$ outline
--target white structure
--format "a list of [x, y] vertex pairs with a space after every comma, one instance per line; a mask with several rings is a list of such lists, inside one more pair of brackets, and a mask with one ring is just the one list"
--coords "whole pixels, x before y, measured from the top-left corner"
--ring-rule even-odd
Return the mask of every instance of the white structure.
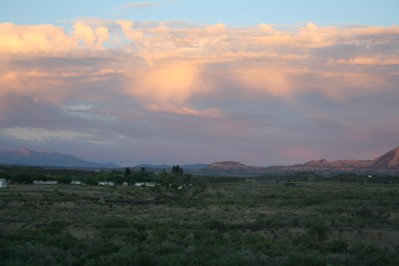
[[158, 183], [152, 182], [136, 182], [134, 185], [138, 187], [148, 186], [149, 187], [153, 187]]
[[103, 186], [114, 186], [115, 185], [114, 182], [110, 181], [100, 181], [99, 180], [98, 185]]
[[0, 188], [4, 188], [8, 187], [8, 183], [6, 179], [0, 179]]
[[74, 185], [80, 185], [83, 183], [80, 181], [71, 181], [71, 184]]
[[32, 184], [39, 185], [57, 185], [58, 183], [58, 181], [46, 181], [40, 180], [36, 180], [32, 182], [34, 183]]

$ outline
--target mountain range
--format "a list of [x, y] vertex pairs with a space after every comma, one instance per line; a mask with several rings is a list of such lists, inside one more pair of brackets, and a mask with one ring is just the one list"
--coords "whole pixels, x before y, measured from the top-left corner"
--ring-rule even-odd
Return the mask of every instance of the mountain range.
[[70, 155], [58, 153], [39, 152], [27, 149], [21, 149], [14, 151], [0, 150], [0, 164], [15, 165], [38, 166], [58, 167], [67, 168], [119, 168], [120, 166], [114, 163], [97, 163], [83, 160], [77, 157]]
[[288, 167], [283, 167], [279, 170], [315, 172], [325, 175], [328, 175], [340, 173], [347, 173], [354, 172], [352, 173], [374, 174], [395, 175], [399, 174], [399, 147], [398, 147], [372, 160], [344, 160], [328, 161], [324, 159], [316, 161], [314, 160], [308, 162], [304, 164], [301, 164]]
[[[230, 161], [217, 162], [210, 164], [193, 164], [180, 166], [188, 173], [203, 175], [249, 176], [256, 176], [276, 174], [282, 174], [292, 172], [314, 172], [325, 176], [329, 176], [341, 173], [357, 173], [383, 175], [395, 175], [399, 174], [399, 147], [398, 147], [372, 160], [342, 160], [330, 161], [323, 159], [310, 161], [303, 164], [297, 164], [289, 166], [272, 166], [266, 167], [248, 166], [238, 162]], [[22, 149], [15, 151], [10, 151], [0, 150], [0, 164], [38, 166], [77, 168], [120, 168], [120, 166], [114, 163], [97, 163], [83, 160], [77, 157], [70, 155], [58, 153], [39, 152], [26, 149]], [[152, 170], [173, 168], [166, 164], [160, 165], [142, 164], [135, 167], [144, 167]]]
[[303, 164], [299, 164], [288, 166], [271, 166], [267, 167], [247, 166], [237, 162], [227, 161], [214, 163], [199, 171], [192, 171], [196, 174], [210, 174], [245, 176], [254, 176], [280, 174], [292, 172], [311, 172], [320, 174], [324, 176], [330, 176], [342, 173], [356, 173], [363, 174], [386, 175], [399, 175], [399, 147], [398, 147], [372, 160], [343, 160], [329, 161], [325, 159], [309, 161]]

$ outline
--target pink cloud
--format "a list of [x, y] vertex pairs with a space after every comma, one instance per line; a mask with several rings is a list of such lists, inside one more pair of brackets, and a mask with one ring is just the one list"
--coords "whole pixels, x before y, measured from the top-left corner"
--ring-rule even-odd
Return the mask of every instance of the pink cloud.
[[158, 106], [154, 104], [152, 104], [147, 107], [147, 111], [154, 112], [167, 113], [181, 115], [188, 116], [192, 116], [210, 118], [221, 118], [223, 115], [221, 111], [219, 109], [215, 108], [203, 110], [199, 110], [188, 107], [165, 106]]
[[[130, 157], [132, 150], [143, 150], [150, 160], [156, 153], [159, 159], [167, 153], [172, 160], [177, 146], [184, 160], [188, 149], [195, 150], [199, 158], [209, 158], [209, 152], [215, 158], [224, 159], [233, 153], [235, 158], [265, 164], [288, 158], [294, 163], [318, 158], [331, 152], [359, 143], [364, 146], [374, 142], [385, 147], [397, 142], [398, 122], [396, 118], [399, 76], [397, 71], [399, 27], [322, 27], [312, 23], [288, 28], [265, 24], [248, 27], [233, 27], [224, 24], [196, 25], [186, 23], [126, 21], [80, 20], [71, 25], [71, 32], [62, 27], [50, 25], [17, 25], [10, 23], [0, 23], [0, 117], [4, 131], [1, 137], [8, 141], [29, 141], [26, 136], [32, 135], [44, 142], [49, 139], [67, 150], [79, 150], [87, 154], [91, 148], [97, 154], [111, 154], [123, 159]], [[97, 152], [100, 144], [112, 143], [113, 148]], [[379, 149], [371, 146], [369, 150]]]
[[254, 69], [240, 69], [235, 72], [236, 75], [234, 75], [238, 82], [242, 87], [247, 88], [246, 92], [250, 94], [252, 89], [256, 92], [264, 92], [275, 96], [288, 97], [293, 94], [294, 87], [292, 83], [291, 83], [289, 70], [281, 68], [256, 68]]
[[11, 71], [3, 72], [0, 76], [0, 82], [4, 87], [0, 92], [0, 97], [4, 97], [6, 95], [11, 94], [30, 97], [38, 99], [55, 103], [58, 103], [64, 99], [68, 93], [68, 90], [60, 90], [54, 91], [54, 88], [65, 88], [69, 86], [68, 82], [63, 81], [59, 79], [52, 77], [52, 73], [47, 71], [33, 70], [18, 71], [14, 70], [15, 71]]
[[333, 65], [335, 64], [353, 65], [374, 66], [384, 66], [395, 65], [399, 65], [399, 56], [395, 55], [391, 55], [383, 56], [379, 55], [376, 55], [372, 56], [368, 56], [354, 57], [347, 59], [335, 59], [337, 60], [330, 59], [327, 63]]
[[131, 82], [126, 85], [127, 93], [141, 98], [147, 102], [154, 102], [160, 105], [167, 106], [171, 104], [181, 104], [186, 102], [197, 94], [202, 94], [206, 92], [207, 88], [206, 83], [201, 76], [202, 73], [201, 66], [190, 64], [173, 64], [169, 65], [165, 64], [166, 65], [150, 67], [140, 71], [133, 72], [131, 76]]
[[[191, 105], [193, 100], [199, 97], [223, 98], [226, 86], [233, 86], [241, 91], [241, 95], [256, 97], [263, 94], [284, 98], [290, 98], [303, 93], [318, 92], [331, 99], [341, 101], [354, 95], [366, 94], [380, 90], [392, 90], [392, 83], [387, 76], [369, 70], [359, 69], [352, 66], [395, 65], [399, 60], [393, 51], [375, 48], [371, 51], [359, 52], [346, 58], [332, 52], [325, 57], [316, 54], [315, 51], [341, 45], [352, 45], [369, 40], [373, 45], [377, 45], [383, 35], [398, 35], [398, 27], [371, 27], [351, 28], [323, 27], [310, 23], [295, 30], [281, 30], [265, 23], [255, 27], [232, 27], [222, 24], [200, 26], [172, 27], [167, 23], [149, 24], [128, 21], [102, 22], [91, 23], [80, 21], [73, 24], [73, 33], [67, 33], [63, 28], [50, 25], [24, 26], [6, 23], [0, 24], [0, 52], [7, 60], [0, 78], [5, 87], [1, 93], [18, 93], [33, 96], [53, 102], [64, 101], [74, 94], [81, 94], [76, 84], [71, 83], [72, 78], [86, 84], [107, 81], [112, 75], [120, 75], [121, 85], [113, 90], [116, 95], [128, 95], [140, 101], [144, 107], [153, 104], [166, 109], [171, 107], [198, 109]], [[13, 67], [14, 55], [20, 58], [51, 57], [101, 57], [106, 59], [100, 64], [94, 64], [87, 66], [71, 66], [65, 65], [42, 69]], [[386, 38], [385, 44], [390, 41], [394, 43], [394, 38]], [[393, 75], [386, 70], [386, 75]]]

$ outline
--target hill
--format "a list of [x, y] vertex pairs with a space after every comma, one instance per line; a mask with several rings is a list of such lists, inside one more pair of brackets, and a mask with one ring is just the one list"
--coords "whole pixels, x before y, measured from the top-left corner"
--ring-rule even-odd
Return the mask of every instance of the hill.
[[335, 168], [365, 168], [388, 169], [399, 169], [399, 147], [398, 147], [373, 160], [346, 160], [328, 161], [324, 159], [316, 161], [314, 160], [306, 163], [301, 166], [305, 167], [312, 167]]
[[245, 165], [241, 163], [232, 161], [225, 161], [223, 162], [216, 162], [209, 165], [208, 165], [207, 169], [210, 170], [258, 170], [262, 169], [262, 167], [250, 166]]
[[373, 160], [341, 160], [329, 161], [325, 159], [309, 161], [303, 164], [297, 164], [289, 166], [274, 166], [266, 167], [248, 166], [238, 162], [228, 161], [211, 163], [207, 168], [194, 171], [190, 171], [194, 174], [205, 175], [241, 176], [279, 175], [295, 172], [310, 172], [320, 174], [326, 176], [330, 176], [343, 173], [371, 174], [376, 175], [399, 175], [399, 147], [394, 149]]
[[399, 147], [396, 148], [379, 157], [374, 160], [373, 161], [373, 166], [379, 168], [393, 169], [392, 168], [398, 169], [399, 167]]
[[190, 169], [186, 172], [196, 175], [209, 175], [230, 176], [257, 176], [262, 175], [265, 171], [265, 167], [249, 166], [245, 165], [241, 163], [232, 161], [224, 161], [212, 163], [203, 168]]
[[343, 160], [329, 161], [324, 159], [318, 160], [313, 160], [303, 164], [299, 164], [291, 166], [270, 167], [266, 168], [266, 172], [275, 172], [279, 173], [286, 172], [312, 172], [321, 174], [327, 176], [343, 173], [373, 174], [376, 175], [399, 175], [399, 147], [394, 149], [373, 160]]

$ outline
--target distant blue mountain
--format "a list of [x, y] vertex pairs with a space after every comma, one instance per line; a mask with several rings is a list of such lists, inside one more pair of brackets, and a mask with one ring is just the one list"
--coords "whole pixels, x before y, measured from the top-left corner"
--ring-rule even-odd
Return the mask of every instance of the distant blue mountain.
[[120, 166], [114, 163], [97, 163], [83, 160], [77, 157], [70, 155], [58, 153], [39, 152], [26, 149], [21, 149], [17, 151], [10, 151], [0, 150], [0, 164], [22, 165], [33, 166], [49, 166], [56, 167], [79, 168], [119, 168]]
[[206, 164], [188, 164], [180, 166], [184, 169], [193, 169], [191, 170], [198, 169], [204, 169], [208, 167], [210, 165]]

